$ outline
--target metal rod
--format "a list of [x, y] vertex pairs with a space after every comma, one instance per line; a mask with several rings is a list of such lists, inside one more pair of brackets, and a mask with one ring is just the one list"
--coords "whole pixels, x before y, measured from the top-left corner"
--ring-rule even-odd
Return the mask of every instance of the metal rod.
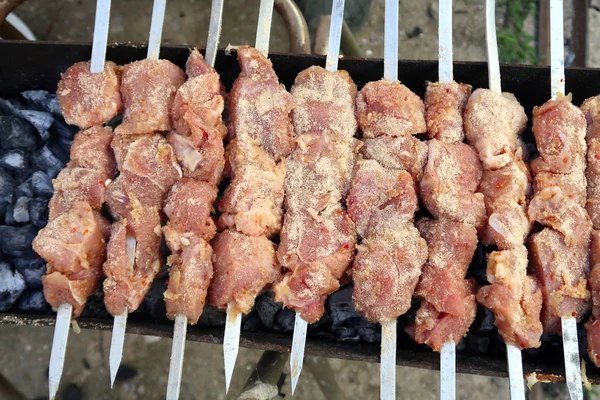
[[486, 30], [487, 52], [489, 83], [489, 88], [493, 91], [499, 93], [501, 92], [501, 80], [496, 32], [496, 21], [495, 14], [496, 0], [486, 0]]
[[307, 330], [308, 323], [302, 318], [300, 313], [296, 313], [291, 352], [290, 365], [292, 395], [294, 394], [297, 383], [302, 369], [304, 356]]
[[96, 9], [93, 40], [90, 67], [90, 72], [95, 73], [101, 73], [104, 69], [109, 27], [111, 0], [98, 0], [96, 4]]
[[176, 400], [179, 398], [182, 374], [183, 361], [184, 357], [187, 327], [187, 317], [180, 314], [178, 314], [175, 319], [173, 339], [168, 378], [166, 400]]
[[72, 305], [68, 303], [63, 303], [58, 308], [50, 359], [49, 368], [49, 399], [54, 400], [57, 393], [63, 370], [66, 351], [66, 347], [71, 323], [72, 309]]
[[226, 393], [228, 392], [237, 357], [239, 350], [239, 344], [241, 327], [242, 313], [235, 309], [233, 304], [229, 303], [227, 310], [227, 316], [223, 343], [224, 361], [224, 365], [226, 381]]
[[326, 60], [326, 69], [330, 71], [336, 71], [338, 67], [339, 55], [344, 11], [345, 1], [343, 0], [333, 0], [328, 43], [328, 50]]
[[440, 394], [441, 400], [453, 400], [456, 398], [455, 389], [455, 363], [456, 359], [455, 350], [455, 342], [451, 341], [443, 345], [440, 355]]
[[564, 58], [564, 38], [563, 15], [563, 0], [550, 0], [550, 44], [551, 78], [551, 95], [554, 100], [558, 96], [564, 95], [565, 91]]
[[438, 37], [439, 55], [439, 62], [438, 66], [439, 70], [439, 81], [442, 83], [450, 83], [453, 79], [453, 56], [452, 33], [452, 0], [440, 0], [439, 5], [438, 23], [439, 23]]
[[257, 27], [256, 39], [255, 48], [261, 52], [265, 57], [268, 56], [269, 45], [272, 20], [273, 9], [274, 5], [274, 0], [261, 0], [259, 12], [259, 17]]
[[511, 400], [525, 400], [525, 387], [524, 383], [521, 350], [519, 347], [508, 344], [506, 345], [507, 353], [507, 358], [509, 377], [510, 396]]
[[565, 377], [571, 400], [579, 400], [583, 399], [583, 395], [581, 371], [578, 341], [576, 319], [573, 317], [561, 317], [562, 332], [563, 350], [565, 366]]
[[208, 36], [205, 57], [206, 62], [214, 67], [218, 46], [219, 44], [222, 26], [223, 0], [212, 0], [210, 19]]
[[111, 344], [109, 356], [109, 363], [111, 383], [111, 388], [113, 387], [114, 383], [122, 358], [125, 334], [128, 314], [128, 310], [127, 307], [122, 314], [114, 316], [114, 323], [112, 333]]
[[398, 13], [398, 0], [385, 0], [385, 4], [384, 47], [384, 79], [391, 81], [396, 81], [398, 78]]
[[382, 324], [381, 351], [380, 378], [380, 399], [383, 400], [396, 398], [396, 361], [397, 325], [396, 320]]
[[159, 59], [160, 48], [166, 5], [166, 0], [154, 0], [153, 7], [149, 40], [148, 45], [147, 59], [155, 60]]

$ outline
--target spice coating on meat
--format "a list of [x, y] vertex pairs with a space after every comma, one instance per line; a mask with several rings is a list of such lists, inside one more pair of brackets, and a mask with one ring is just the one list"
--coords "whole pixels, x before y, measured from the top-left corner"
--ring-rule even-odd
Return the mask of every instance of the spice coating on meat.
[[380, 163], [382, 167], [408, 171], [417, 185], [421, 182], [428, 155], [428, 148], [427, 144], [412, 136], [392, 137], [383, 135], [376, 138], [364, 140], [363, 147], [361, 147], [362, 158], [375, 160]]
[[422, 100], [408, 88], [397, 81], [391, 82], [383, 79], [375, 82], [368, 82], [358, 94], [357, 99], [357, 119], [363, 134], [364, 138], [373, 138], [384, 135], [393, 137], [406, 136], [425, 133], [426, 129], [424, 113], [425, 108]]
[[448, 83], [434, 83], [428, 82], [427, 88], [425, 94], [425, 115], [427, 136], [431, 139], [437, 139], [447, 143], [453, 143], [462, 141], [465, 135], [463, 129], [463, 119], [462, 115], [468, 100], [471, 94], [471, 86], [453, 81]]
[[170, 131], [173, 127], [171, 121], [171, 108], [177, 90], [185, 81], [185, 73], [173, 63], [167, 60], [154, 60], [147, 59], [129, 63], [123, 67], [121, 87], [121, 93], [125, 109], [122, 123], [115, 131], [119, 134], [143, 134], [158, 131]]
[[109, 61], [105, 63], [103, 73], [90, 73], [90, 62], [83, 62], [75, 63], [63, 73], [57, 87], [57, 95], [63, 116], [68, 124], [76, 125], [83, 130], [96, 125], [101, 125], [108, 121], [121, 112], [122, 108], [121, 94], [119, 88], [120, 83], [117, 73], [117, 66]]
[[47, 261], [47, 273], [42, 278], [46, 301], [56, 310], [61, 303], [70, 303], [73, 307], [73, 314], [76, 318], [82, 311], [89, 295], [95, 290], [102, 275], [102, 266], [106, 257], [106, 242], [109, 236], [110, 224], [96, 211], [85, 202], [74, 202], [68, 210], [48, 223], [44, 229], [40, 230], [32, 245], [34, 250]]

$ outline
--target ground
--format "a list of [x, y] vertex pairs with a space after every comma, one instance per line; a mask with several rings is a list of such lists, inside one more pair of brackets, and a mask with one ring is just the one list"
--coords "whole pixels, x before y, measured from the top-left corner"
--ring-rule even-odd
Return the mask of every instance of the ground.
[[[123, 364], [128, 367], [113, 390], [109, 389], [108, 356], [110, 332], [84, 331], [70, 337], [64, 374], [59, 398], [110, 399], [163, 399], [166, 386], [171, 340], [127, 335]], [[47, 370], [53, 328], [0, 326], [0, 373], [28, 399], [47, 397]], [[28, 0], [16, 12], [29, 26], [40, 40], [91, 41], [95, 0], [60, 1]], [[402, 0], [400, 5], [399, 54], [401, 59], [437, 59], [437, 1], [415, 0]], [[187, 342], [181, 399], [224, 399], [225, 395], [221, 346]], [[210, 0], [177, 0], [168, 3], [163, 36], [163, 42], [201, 47], [205, 45], [208, 28]], [[480, 0], [454, 0], [454, 58], [458, 60], [485, 61], [484, 2]], [[148, 0], [112, 1], [110, 42], [146, 42], [148, 34], [152, 2]], [[375, 399], [379, 398], [379, 364], [330, 359], [329, 363], [337, 382], [346, 398]], [[258, 12], [258, 0], [226, 0], [221, 46], [253, 43]], [[400, 367], [397, 371], [398, 399], [438, 399], [439, 372]], [[384, 0], [373, 0], [365, 21], [354, 33], [359, 47], [365, 57], [383, 57], [383, 41]], [[458, 375], [457, 392], [459, 399], [505, 399], [509, 397], [507, 379]], [[262, 352], [255, 350], [241, 349], [233, 379], [230, 395], [238, 394]], [[317, 400], [325, 399], [309, 370], [304, 369], [295, 398]], [[277, 51], [287, 51], [287, 33], [280, 16], [274, 15], [270, 49]], [[595, 49], [599, 43], [600, 0], [591, 0], [589, 49]], [[589, 51], [588, 66], [600, 66], [600, 56]], [[530, 398], [542, 398], [548, 395], [538, 389], [531, 393]], [[564, 398], [567, 392], [558, 390], [553, 397]], [[289, 380], [282, 391], [289, 396]], [[567, 16], [571, 1], [566, 0]]]

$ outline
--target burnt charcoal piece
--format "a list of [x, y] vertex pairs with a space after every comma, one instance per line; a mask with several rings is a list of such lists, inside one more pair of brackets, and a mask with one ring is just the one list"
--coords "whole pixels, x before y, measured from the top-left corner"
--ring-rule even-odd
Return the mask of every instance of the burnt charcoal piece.
[[4, 168], [7, 171], [12, 171], [22, 173], [29, 168], [28, 164], [27, 155], [25, 151], [21, 149], [14, 149], [5, 151], [0, 155], [0, 167]]
[[467, 351], [474, 353], [482, 354], [486, 352], [490, 343], [490, 337], [484, 337], [476, 336], [468, 333], [466, 340], [467, 344], [466, 345]]
[[0, 250], [6, 254], [14, 257], [31, 258], [36, 257], [31, 245], [39, 229], [32, 225], [26, 225], [21, 227], [4, 226], [0, 226]]
[[380, 325], [376, 324], [363, 320], [362, 324], [358, 326], [357, 333], [361, 339], [367, 342], [372, 343], [376, 343], [381, 342], [381, 329]]
[[0, 167], [0, 204], [7, 204], [12, 202], [13, 192], [15, 189], [15, 182], [13, 178], [4, 169]]
[[59, 136], [51, 139], [48, 143], [48, 147], [52, 152], [55, 155], [65, 164], [70, 160], [70, 149], [72, 145], [73, 140], [67, 138], [63, 138]]
[[282, 308], [274, 300], [274, 293], [271, 291], [267, 291], [262, 293], [257, 297], [256, 302], [255, 309], [261, 321], [263, 326], [267, 329], [272, 329], [275, 321], [276, 314]]
[[353, 285], [347, 285], [330, 295], [326, 303], [325, 307], [330, 318], [333, 330], [340, 326], [346, 321], [352, 318], [356, 318], [358, 319], [362, 318], [358, 312], [354, 308], [352, 300]]
[[11, 203], [6, 207], [4, 215], [4, 222], [6, 225], [13, 226], [17, 225], [17, 223], [15, 219], [14, 218], [14, 211], [15, 203]]
[[49, 210], [48, 205], [48, 200], [44, 198], [33, 198], [29, 204], [29, 213], [31, 221], [36, 227], [41, 228], [45, 227], [48, 221], [48, 214]]
[[276, 331], [280, 331], [285, 333], [293, 331], [295, 320], [296, 313], [289, 309], [285, 308], [280, 310], [277, 314], [275, 319], [276, 323], [274, 324], [274, 328]]
[[29, 90], [21, 93], [21, 95], [25, 100], [25, 105], [29, 108], [48, 112], [57, 116], [62, 116], [59, 103], [56, 95], [43, 90]]
[[42, 171], [37, 171], [32, 174], [31, 178], [32, 188], [34, 195], [42, 197], [48, 198], [52, 197], [53, 193], [52, 178]]
[[50, 135], [48, 130], [54, 122], [53, 116], [49, 113], [41, 111], [29, 110], [22, 110], [19, 114], [34, 126], [38, 132], [43, 141], [47, 141]]
[[343, 327], [340, 327], [335, 330], [335, 334], [338, 341], [343, 342], [347, 342], [356, 343], [360, 341], [360, 337], [357, 333], [356, 329], [350, 327], [346, 327], [342, 326]]
[[17, 271], [13, 272], [9, 264], [0, 261], [0, 311], [5, 311], [9, 310], [26, 288], [25, 282], [21, 274]]
[[466, 339], [463, 337], [456, 345], [456, 350], [458, 351], [462, 351], [466, 349]]
[[53, 136], [58, 136], [64, 138], [68, 140], [72, 140], [77, 132], [78, 132], [78, 128], [74, 126], [67, 124], [62, 117], [60, 118], [56, 118], [50, 130]]
[[16, 198], [24, 196], [30, 198], [34, 197], [32, 185], [32, 180], [33, 179], [29, 178], [18, 186], [17, 187], [14, 192], [14, 194]]
[[33, 149], [37, 147], [38, 143], [38, 134], [36, 128], [26, 120], [15, 116], [0, 116], [0, 145], [4, 150], [17, 149]]
[[99, 286], [88, 298], [84, 309], [81, 315], [82, 317], [105, 318], [111, 317], [107, 311], [104, 304], [104, 296], [101, 284]]
[[57, 157], [47, 146], [40, 149], [35, 151], [30, 157], [30, 161], [32, 166], [37, 170], [44, 171], [52, 178], [56, 177], [61, 170], [65, 167], [65, 164], [61, 161]]
[[23, 312], [28, 313], [44, 313], [49, 311], [50, 307], [46, 301], [42, 290], [37, 290], [35, 291], [28, 291], [22, 294], [19, 299], [18, 305], [18, 309]]
[[485, 332], [491, 331], [494, 327], [495, 318], [492, 311], [482, 306], [478, 306], [477, 315], [476, 322], [475, 320], [474, 326], [478, 331]]
[[138, 374], [137, 370], [133, 367], [128, 366], [123, 364], [121, 364], [118, 370], [116, 375], [115, 380], [121, 382], [133, 379]]
[[12, 208], [12, 217], [16, 223], [27, 223], [30, 221], [29, 206], [31, 199], [27, 197], [22, 196], [17, 199]]
[[487, 258], [484, 246], [478, 244], [474, 255], [471, 263], [468, 270], [467, 276], [474, 277], [480, 285], [484, 285], [488, 284], [486, 274], [487, 262]]
[[198, 325], [203, 326], [224, 326], [226, 321], [226, 313], [223, 311], [209, 305], [205, 305], [203, 312], [198, 322]]
[[166, 280], [159, 279], [154, 281], [144, 300], [144, 304], [146, 305], [148, 312], [152, 318], [158, 321], [166, 321], [166, 307], [164, 301], [163, 295], [166, 289], [167, 289]]
[[253, 310], [250, 314], [243, 316], [242, 323], [242, 330], [245, 331], [256, 331], [262, 328], [262, 322], [260, 316], [254, 311]]
[[39, 257], [26, 259], [22, 258], [17, 258], [12, 260], [12, 264], [15, 268], [23, 277], [28, 288], [33, 289], [42, 288], [42, 277], [46, 271], [46, 261]]

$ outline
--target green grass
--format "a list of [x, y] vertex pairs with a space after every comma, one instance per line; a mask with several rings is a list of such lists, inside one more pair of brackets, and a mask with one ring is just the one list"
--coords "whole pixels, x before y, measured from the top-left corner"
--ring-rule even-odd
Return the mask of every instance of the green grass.
[[539, 60], [534, 42], [533, 37], [525, 31], [524, 26], [526, 20], [532, 13], [535, 17], [537, 0], [503, 0], [498, 3], [501, 7], [506, 7], [504, 22], [503, 26], [497, 31], [497, 36], [500, 62], [512, 64], [536, 64]]

